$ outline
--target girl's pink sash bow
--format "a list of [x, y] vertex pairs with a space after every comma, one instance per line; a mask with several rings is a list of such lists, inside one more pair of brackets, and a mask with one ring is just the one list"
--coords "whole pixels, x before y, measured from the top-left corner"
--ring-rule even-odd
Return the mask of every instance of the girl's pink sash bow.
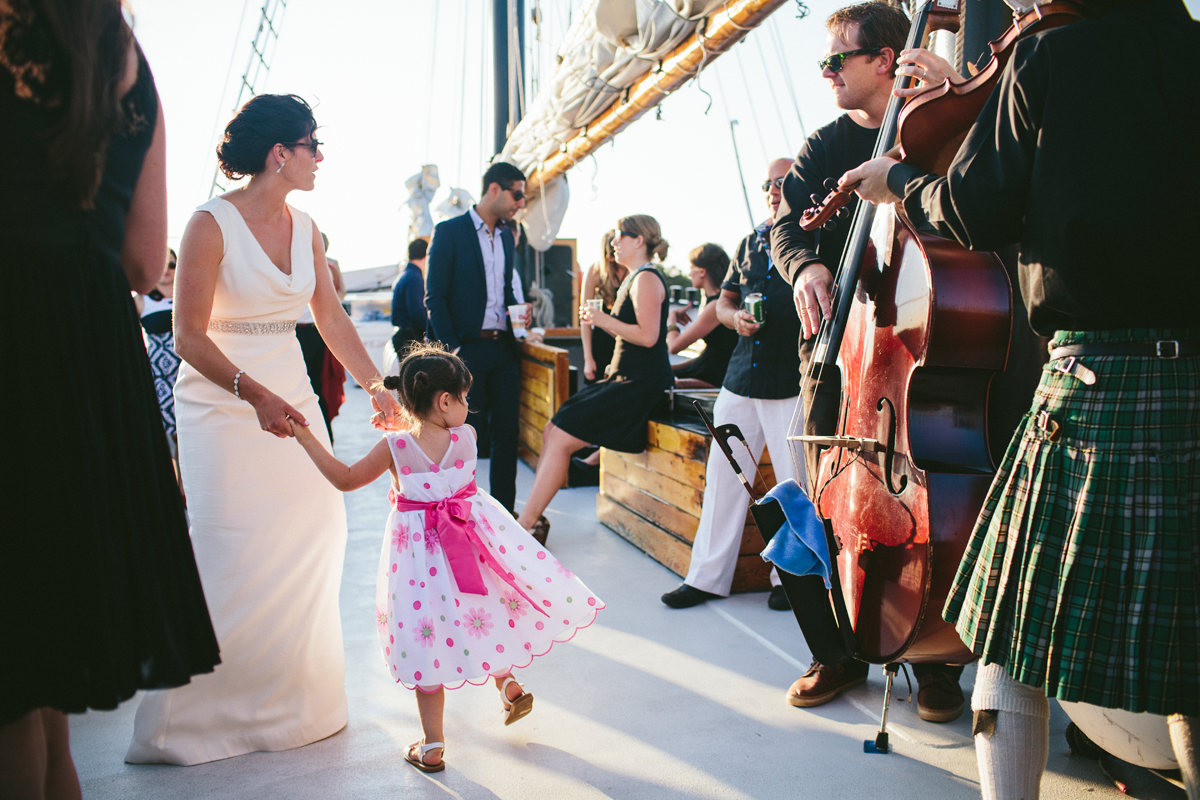
[[425, 511], [425, 531], [436, 530], [438, 537], [459, 590], [465, 593], [484, 595], [489, 594], [472, 553], [472, 545], [479, 551], [479, 562], [485, 563], [506, 583], [529, 602], [531, 606], [549, 618], [547, 613], [517, 585], [513, 575], [496, 559], [487, 545], [476, 532], [474, 521], [470, 519], [471, 499], [478, 491], [476, 483], [472, 481], [452, 496], [432, 502], [419, 502], [399, 497], [393, 489], [390, 496], [393, 506], [400, 511]]

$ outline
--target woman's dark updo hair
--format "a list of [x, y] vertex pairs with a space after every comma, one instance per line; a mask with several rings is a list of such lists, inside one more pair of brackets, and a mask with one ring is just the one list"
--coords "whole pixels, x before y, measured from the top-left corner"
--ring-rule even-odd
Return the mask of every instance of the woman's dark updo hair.
[[447, 350], [441, 343], [431, 342], [414, 343], [401, 362], [398, 376], [389, 376], [384, 379], [384, 388], [397, 392], [401, 404], [410, 417], [419, 418], [431, 410], [435, 400], [441, 392], [447, 392], [456, 397], [462, 397], [469, 389], [472, 382], [471, 374], [462, 359]]
[[247, 101], [225, 128], [224, 136], [217, 149], [218, 166], [230, 180], [255, 175], [264, 170], [267, 156], [276, 143], [290, 143], [304, 141], [313, 135], [317, 127], [311, 108], [305, 100], [295, 95], [261, 94]]

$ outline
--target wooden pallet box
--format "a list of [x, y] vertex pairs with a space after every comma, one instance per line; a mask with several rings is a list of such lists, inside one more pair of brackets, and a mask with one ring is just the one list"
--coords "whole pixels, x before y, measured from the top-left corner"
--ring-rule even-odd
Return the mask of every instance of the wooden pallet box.
[[570, 395], [570, 367], [567, 350], [547, 345], [521, 342], [519, 430], [518, 457], [532, 469], [536, 470], [542, 446], [543, 428]]
[[[681, 577], [686, 575], [703, 502], [706, 464], [712, 437], [699, 426], [651, 420], [648, 424], [648, 447], [643, 453], [631, 454], [601, 449], [600, 491], [597, 500], [597, 513], [600, 521]], [[733, 593], [769, 590], [769, 566], [759, 555], [765, 544], [751, 516], [747, 513], [732, 588]], [[760, 496], [776, 482], [768, 452], [764, 449], [755, 486], [756, 495]]]

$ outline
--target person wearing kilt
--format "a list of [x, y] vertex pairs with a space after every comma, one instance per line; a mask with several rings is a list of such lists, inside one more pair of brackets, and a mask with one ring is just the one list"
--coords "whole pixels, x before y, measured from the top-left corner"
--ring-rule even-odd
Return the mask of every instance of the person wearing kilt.
[[[916, 227], [982, 251], [1020, 242], [1020, 283], [1034, 330], [1052, 338], [1050, 357], [1030, 409], [1006, 451], [959, 569], [943, 613], [982, 660], [972, 700], [983, 797], [1036, 797], [1048, 754], [1048, 698], [1169, 716], [1172, 743], [1192, 799], [1198, 797], [1194, 734], [1200, 709], [1200, 408], [1200, 267], [1189, 233], [1200, 212], [1200, 162], [1194, 157], [1200, 105], [1200, 75], [1182, 66], [1200, 57], [1200, 27], [1179, 0], [1108, 2], [1091, 4], [1096, 17], [1020, 41], [996, 88], [943, 179], [881, 157], [843, 175], [842, 186], [861, 180], [858, 194], [869, 202], [899, 202]], [[1135, 202], [1153, 192], [1153, 207]]]

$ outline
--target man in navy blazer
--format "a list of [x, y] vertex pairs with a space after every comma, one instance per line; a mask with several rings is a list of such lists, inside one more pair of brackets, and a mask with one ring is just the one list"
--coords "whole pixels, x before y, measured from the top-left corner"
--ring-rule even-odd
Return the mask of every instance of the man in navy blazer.
[[[507, 312], [508, 306], [525, 303], [520, 277], [515, 270], [514, 238], [506, 225], [524, 205], [525, 174], [509, 163], [497, 162], [484, 173], [482, 199], [465, 214], [436, 225], [428, 255], [425, 302], [429, 318], [429, 335], [463, 357], [474, 379], [468, 397], [469, 423], [490, 435], [490, 494], [512, 513], [515, 503], [518, 438], [519, 380], [518, 349]], [[524, 321], [528, 327], [531, 315], [527, 305]]]

